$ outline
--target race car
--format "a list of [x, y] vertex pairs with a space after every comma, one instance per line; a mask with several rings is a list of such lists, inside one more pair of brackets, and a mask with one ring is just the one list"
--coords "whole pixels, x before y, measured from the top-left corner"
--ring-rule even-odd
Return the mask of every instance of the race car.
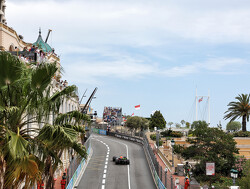
[[123, 165], [127, 165], [130, 164], [129, 158], [128, 160], [127, 157], [123, 156], [118, 157], [114, 156], [113, 157], [113, 163], [114, 161], [116, 165], [119, 164]]

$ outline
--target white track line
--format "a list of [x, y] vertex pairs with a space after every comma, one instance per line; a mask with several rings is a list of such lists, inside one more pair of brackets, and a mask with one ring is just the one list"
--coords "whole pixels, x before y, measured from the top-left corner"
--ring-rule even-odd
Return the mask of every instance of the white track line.
[[[112, 141], [125, 145], [127, 153], [127, 158], [129, 159], [128, 151], [128, 147], [127, 144], [126, 144], [122, 142], [110, 139], [109, 139], [106, 137], [98, 136], [98, 137], [107, 139], [108, 140]], [[128, 188], [131, 189], [130, 180], [130, 172], [129, 165], [127, 165], [128, 171]]]
[[106, 178], [107, 174], [106, 175], [107, 171], [107, 167], [109, 155], [110, 150], [108, 145], [104, 142], [96, 138], [92, 138], [100, 142], [106, 146], [107, 148], [107, 153], [105, 161], [104, 172], [102, 182], [102, 189], [105, 189]]

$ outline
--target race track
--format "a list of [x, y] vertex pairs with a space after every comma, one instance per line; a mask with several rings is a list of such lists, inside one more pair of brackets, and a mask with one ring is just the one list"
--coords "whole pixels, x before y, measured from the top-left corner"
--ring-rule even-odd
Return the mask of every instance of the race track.
[[[156, 188], [145, 156], [144, 151], [141, 145], [131, 142], [111, 137], [93, 134], [91, 136], [91, 146], [93, 150], [93, 154], [83, 175], [77, 188], [82, 189], [154, 189]], [[122, 156], [128, 156], [130, 160], [130, 165], [116, 165], [112, 160], [112, 156]]]

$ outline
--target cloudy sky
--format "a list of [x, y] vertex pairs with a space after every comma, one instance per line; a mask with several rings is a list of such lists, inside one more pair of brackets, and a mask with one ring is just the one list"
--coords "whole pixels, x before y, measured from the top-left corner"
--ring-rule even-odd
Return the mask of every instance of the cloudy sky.
[[[155, 110], [160, 110], [164, 116], [167, 122], [171, 121], [175, 123], [179, 122], [183, 119], [190, 122], [195, 120], [195, 90], [197, 86], [198, 96], [207, 96], [210, 92], [211, 122], [212, 126], [216, 126], [220, 120], [225, 128], [227, 121], [223, 120], [224, 113], [227, 109], [227, 104], [239, 94], [244, 93], [249, 93], [250, 70], [250, 0], [180, 0], [176, 1], [164, 0], [153, 1], [145, 0], [53, 0], [7, 0], [6, 18], [9, 26], [14, 28], [18, 34], [22, 34], [26, 42], [35, 42], [37, 38], [39, 27], [42, 27], [42, 35], [45, 40], [49, 28], [53, 30], [48, 43], [56, 49], [56, 53], [61, 56], [61, 63], [65, 71], [63, 78], [68, 80], [70, 84], [77, 84], [80, 96], [87, 89], [87, 98], [95, 87], [99, 87], [96, 96], [92, 103], [93, 108], [98, 111], [98, 117], [102, 114], [104, 106], [123, 107], [123, 113], [132, 114], [148, 117]], [[200, 119], [207, 119], [207, 99], [204, 97], [202, 102], [198, 103]], [[141, 111], [135, 111], [134, 106], [140, 104]]]

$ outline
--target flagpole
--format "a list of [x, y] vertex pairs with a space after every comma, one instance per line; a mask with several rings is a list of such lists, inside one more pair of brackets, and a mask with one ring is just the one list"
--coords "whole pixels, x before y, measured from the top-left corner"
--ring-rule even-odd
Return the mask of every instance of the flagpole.
[[197, 86], [196, 88], [196, 95], [195, 99], [196, 103], [196, 122], [198, 120], [197, 107]]
[[208, 125], [210, 125], [210, 90], [208, 90]]

